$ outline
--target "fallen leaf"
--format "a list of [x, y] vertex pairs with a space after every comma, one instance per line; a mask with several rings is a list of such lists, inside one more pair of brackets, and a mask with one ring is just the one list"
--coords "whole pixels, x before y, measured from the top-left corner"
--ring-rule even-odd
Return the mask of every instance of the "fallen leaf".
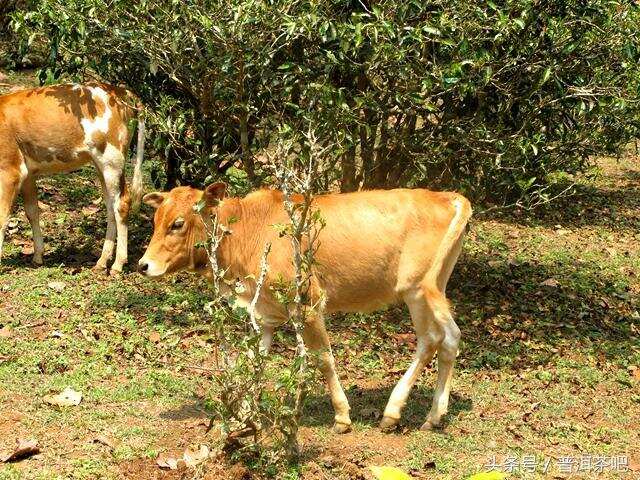
[[13, 452], [4, 456], [0, 457], [0, 462], [6, 463], [16, 461], [36, 454], [40, 452], [37, 440], [27, 440], [21, 439], [17, 441], [17, 445]]
[[44, 397], [43, 401], [51, 405], [61, 406], [62, 407], [75, 406], [79, 405], [82, 399], [82, 393], [74, 391], [71, 387], [67, 387], [64, 391], [56, 395], [49, 395]]
[[538, 408], [541, 402], [534, 402], [531, 406], [528, 411], [524, 413], [522, 417], [523, 421], [527, 422], [532, 413]]
[[152, 331], [149, 335], [148, 338], [152, 343], [156, 343], [160, 342], [161, 338], [160, 334], [156, 331]]
[[540, 283], [540, 285], [544, 286], [553, 287], [557, 287], [560, 285], [558, 281], [556, 279], [550, 278]]
[[112, 450], [116, 449], [116, 444], [111, 440], [107, 437], [103, 435], [97, 435], [91, 442], [101, 444], [108, 447]]
[[12, 337], [14, 333], [10, 326], [7, 325], [0, 329], [0, 338], [8, 338]]
[[100, 211], [100, 208], [96, 205], [88, 205], [90, 206], [83, 207], [82, 210], [81, 210], [84, 216], [90, 216], [94, 215]]
[[481, 472], [471, 476], [466, 480], [502, 480], [506, 478], [506, 474], [501, 472], [495, 471], [489, 472]]
[[208, 428], [211, 424], [211, 420], [210, 420], [206, 418], [198, 418], [194, 420], [188, 423], [189, 428], [206, 427]]
[[205, 445], [200, 445], [198, 450], [194, 451], [188, 448], [185, 451], [183, 455], [183, 459], [187, 467], [192, 468], [203, 462], [208, 458], [209, 454], [209, 448]]
[[58, 293], [60, 293], [66, 288], [66, 284], [64, 282], [60, 281], [53, 281], [48, 283], [48, 287]]
[[415, 334], [411, 333], [399, 333], [394, 335], [395, 340], [399, 343], [402, 344], [411, 345], [416, 343], [416, 338]]
[[394, 467], [384, 466], [369, 466], [369, 468], [378, 480], [410, 480], [411, 478], [408, 474], [398, 468]]
[[178, 464], [179, 460], [173, 457], [168, 456], [164, 454], [160, 454], [156, 459], [156, 463], [160, 468], [174, 470], [178, 470]]

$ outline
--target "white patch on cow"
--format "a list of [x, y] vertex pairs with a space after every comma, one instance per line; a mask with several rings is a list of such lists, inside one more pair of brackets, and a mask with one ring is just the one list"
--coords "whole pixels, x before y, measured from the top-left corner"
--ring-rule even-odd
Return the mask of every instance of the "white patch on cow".
[[102, 166], [101, 169], [106, 174], [109, 170], [113, 170], [111, 178], [114, 190], [119, 190], [119, 184], [120, 174], [125, 161], [125, 159], [122, 151], [110, 143], [107, 143], [104, 151], [99, 160]]
[[113, 113], [109, 105], [109, 95], [105, 90], [99, 87], [86, 87], [91, 93], [93, 100], [97, 103], [103, 103], [105, 110], [103, 114], [92, 119], [88, 118], [84, 118], [80, 121], [85, 134], [84, 145], [84, 149], [88, 149], [91, 154], [96, 158], [98, 157], [99, 153], [93, 141], [93, 137], [95, 133], [107, 134], [109, 131], [109, 123]]
[[26, 163], [23, 160], [20, 165], [20, 183], [21, 185], [25, 178], [26, 179], [29, 173], [28, 167]]

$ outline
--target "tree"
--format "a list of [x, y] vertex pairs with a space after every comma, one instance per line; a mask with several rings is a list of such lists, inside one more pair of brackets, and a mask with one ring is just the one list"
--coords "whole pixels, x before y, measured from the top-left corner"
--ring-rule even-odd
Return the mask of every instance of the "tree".
[[298, 136], [312, 126], [321, 145], [332, 145], [325, 161], [323, 188], [357, 189], [405, 185], [458, 189], [478, 200], [502, 203], [518, 200], [530, 203], [548, 200], [555, 184], [587, 166], [590, 156], [616, 153], [639, 132], [640, 65], [639, 8], [629, 1], [598, 1], [508, 0], [491, 2], [386, 0], [374, 3], [367, 0], [184, 0], [41, 0], [34, 10], [17, 15], [14, 23], [26, 38], [48, 40], [52, 56], [42, 80], [93, 75], [131, 87], [150, 109], [155, 147], [166, 160], [164, 169], [169, 186], [176, 182], [202, 184], [219, 175], [255, 184], [265, 180], [260, 160], [274, 146], [276, 137]]

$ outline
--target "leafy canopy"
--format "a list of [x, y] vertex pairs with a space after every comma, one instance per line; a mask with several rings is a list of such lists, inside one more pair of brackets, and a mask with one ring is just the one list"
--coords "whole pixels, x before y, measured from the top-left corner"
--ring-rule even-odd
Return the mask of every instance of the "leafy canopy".
[[536, 0], [470, 1], [369, 0], [40, 0], [31, 10], [15, 15], [15, 26], [30, 42], [48, 42], [50, 49], [49, 63], [42, 80], [97, 75], [111, 82], [127, 84], [149, 107], [155, 148], [164, 162], [157, 164], [155, 180], [201, 184], [224, 174], [239, 186], [266, 180], [260, 161], [278, 137], [296, 137], [312, 128], [323, 145], [334, 145], [327, 155], [322, 187], [346, 190], [404, 185], [455, 188], [477, 199], [501, 203], [517, 200], [533, 203], [548, 199], [565, 174], [584, 170], [590, 156], [615, 153], [639, 132], [640, 61], [639, 10], [632, 2], [601, 0], [540, 1]]

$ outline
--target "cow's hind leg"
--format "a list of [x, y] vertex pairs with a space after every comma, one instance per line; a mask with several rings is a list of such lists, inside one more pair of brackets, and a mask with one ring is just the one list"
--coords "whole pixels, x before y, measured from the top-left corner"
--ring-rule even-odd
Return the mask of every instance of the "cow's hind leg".
[[39, 266], [43, 263], [44, 242], [40, 224], [40, 211], [38, 206], [37, 189], [35, 178], [29, 175], [23, 182], [21, 190], [23, 198], [25, 211], [31, 225], [34, 244], [34, 251], [33, 262]]
[[114, 146], [108, 144], [104, 153], [100, 159], [96, 161], [96, 165], [102, 177], [104, 196], [108, 217], [107, 235], [102, 255], [96, 267], [101, 268], [106, 268], [107, 263], [113, 252], [114, 246], [113, 240], [117, 235], [116, 257], [111, 268], [111, 273], [121, 273], [123, 266], [127, 261], [128, 237], [127, 219], [129, 212], [129, 196], [124, 174], [124, 154]]
[[7, 225], [12, 206], [22, 182], [23, 175], [18, 171], [3, 170], [0, 174], [0, 262], [2, 257], [2, 251]]
[[447, 322], [444, 326], [445, 337], [438, 347], [437, 355], [438, 363], [438, 373], [437, 384], [433, 399], [432, 407], [424, 424], [422, 425], [421, 430], [430, 430], [440, 426], [442, 418], [447, 412], [448, 408], [451, 385], [455, 362], [457, 356], [460, 337], [460, 331], [448, 309], [441, 310], [442, 320]]
[[419, 286], [405, 294], [404, 298], [410, 310], [417, 336], [417, 347], [416, 358], [408, 370], [393, 391], [381, 423], [381, 428], [390, 428], [396, 425], [411, 388], [427, 363], [431, 361], [434, 352], [438, 351], [438, 377], [432, 407], [421, 430], [429, 430], [440, 425], [441, 420], [447, 411], [454, 365], [460, 338], [460, 331], [454, 321], [445, 294], [447, 284], [461, 250], [463, 233], [471, 214], [471, 208], [468, 201], [458, 196], [452, 196], [452, 203], [455, 213], [436, 253], [430, 269]]
[[447, 413], [452, 379], [456, 357], [457, 357], [461, 332], [454, 320], [445, 293], [448, 281], [460, 253], [462, 245], [462, 236], [460, 235], [454, 243], [443, 263], [440, 273], [437, 277], [437, 286], [427, 289], [427, 297], [436, 317], [444, 332], [444, 337], [438, 348], [437, 354], [438, 360], [438, 375], [436, 388], [433, 399], [432, 407], [421, 430], [430, 430], [440, 425], [443, 416]]
[[335, 363], [330, 344], [329, 338], [322, 317], [315, 315], [308, 319], [304, 329], [303, 335], [306, 345], [312, 352], [317, 353], [317, 357], [318, 367], [326, 380], [335, 414], [334, 432], [338, 433], [344, 433], [350, 430], [351, 426], [351, 422], [349, 413], [350, 409], [349, 403], [340, 383], [335, 367]]
[[118, 185], [118, 189], [115, 196], [114, 211], [116, 220], [117, 238], [116, 258], [111, 268], [112, 272], [118, 273], [122, 272], [123, 266], [127, 263], [128, 257], [128, 218], [130, 210], [130, 198], [125, 176], [124, 169], [120, 173]]
[[412, 321], [416, 332], [417, 344], [414, 360], [394, 389], [390, 397], [380, 424], [382, 430], [391, 430], [396, 427], [401, 416], [401, 412], [412, 388], [426, 366], [432, 359], [438, 347], [445, 337], [443, 330], [437, 320], [433, 307], [429, 301], [424, 289], [418, 288], [414, 291], [408, 292], [404, 295], [404, 299], [409, 309]]
[[109, 197], [103, 173], [99, 167], [98, 170], [98, 176], [102, 187], [104, 202], [105, 202], [107, 218], [107, 225], [105, 239], [101, 255], [93, 269], [100, 271], [106, 271], [108, 267], [108, 263], [113, 255], [115, 247], [116, 235], [116, 225], [112, 202], [109, 201]]
[[435, 288], [429, 292], [428, 301], [439, 326], [444, 333], [444, 337], [438, 345], [438, 378], [435, 391], [433, 395], [433, 404], [425, 422], [419, 430], [431, 430], [439, 426], [449, 406], [449, 393], [451, 389], [451, 380], [460, 341], [460, 330], [453, 319], [448, 301], [441, 291]]

